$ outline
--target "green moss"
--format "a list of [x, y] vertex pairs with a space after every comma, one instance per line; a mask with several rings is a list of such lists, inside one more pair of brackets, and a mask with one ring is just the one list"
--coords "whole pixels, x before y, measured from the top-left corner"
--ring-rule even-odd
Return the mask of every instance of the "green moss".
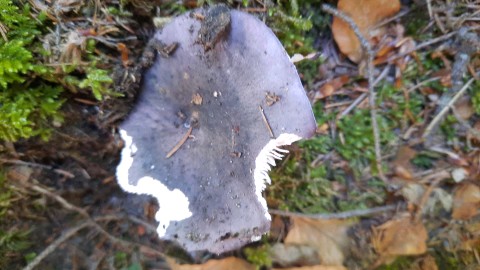
[[437, 153], [424, 151], [417, 154], [411, 161], [411, 163], [420, 168], [424, 170], [432, 169], [434, 167], [436, 160], [440, 158], [439, 154]]
[[[338, 130], [342, 132], [343, 136], [343, 142], [336, 143], [336, 149], [346, 160], [357, 163], [354, 165], [361, 165], [366, 163], [364, 162], [373, 163], [375, 159], [374, 140], [371, 122], [370, 111], [365, 109], [356, 110], [354, 114], [345, 117], [338, 121]], [[385, 117], [379, 114], [377, 120], [380, 136], [380, 142], [384, 145], [394, 140], [395, 136], [389, 123]]]
[[41, 76], [47, 72], [46, 68], [35, 60], [34, 50], [35, 44], [35, 37], [40, 33], [39, 26], [41, 21], [37, 18], [33, 18], [30, 13], [30, 9], [28, 5], [21, 6], [16, 2], [8, 0], [0, 0], [0, 22], [4, 31], [3, 36], [0, 40], [0, 140], [15, 141], [21, 138], [27, 138], [38, 135], [45, 139], [49, 136], [51, 121], [61, 122], [62, 118], [58, 111], [63, 102], [59, 97], [62, 87], [53, 87], [44, 83], [37, 83], [35, 77]]
[[422, 34], [419, 30], [427, 26], [430, 21], [427, 11], [426, 13], [424, 7], [419, 7], [415, 6], [412, 8], [412, 12], [405, 17], [404, 21], [406, 36], [412, 36], [416, 40], [427, 40], [430, 36], [429, 32]]
[[408, 97], [405, 92], [395, 87], [391, 84], [384, 84], [377, 92], [377, 106], [381, 107], [381, 111], [388, 119], [393, 127], [401, 127], [405, 123], [409, 123], [413, 122], [418, 123], [423, 120], [420, 116], [425, 100], [424, 96], [417, 92], [408, 93]]
[[307, 53], [313, 51], [312, 45], [314, 40], [304, 34], [311, 29], [312, 29], [313, 25], [310, 19], [305, 17], [300, 14], [297, 0], [293, 0], [291, 1], [276, 1], [276, 6], [269, 8], [268, 13], [267, 23], [272, 29], [280, 40], [289, 54], [292, 55], [295, 53]]
[[480, 81], [475, 81], [472, 85], [470, 93], [471, 93], [472, 101], [474, 109], [477, 114], [480, 114]]
[[[60, 96], [65, 88], [74, 92], [83, 91], [90, 93], [98, 100], [102, 100], [108, 97], [120, 96], [111, 90], [112, 80], [110, 76], [112, 65], [104, 64], [100, 67], [97, 63], [105, 63], [98, 54], [98, 46], [93, 39], [85, 38], [85, 46], [77, 46], [75, 55], [80, 58], [72, 59], [71, 63], [44, 63], [45, 56], [49, 56], [53, 53], [45, 49], [38, 37], [48, 33], [49, 22], [44, 14], [35, 14], [24, 1], [0, 0], [0, 72], [0, 140], [12, 141], [37, 136], [47, 140], [54, 124], [60, 124], [63, 118], [60, 109], [65, 100]], [[62, 69], [54, 69], [55, 64], [60, 65]], [[64, 43], [65, 47], [78, 45]], [[79, 65], [80, 60], [83, 64]]]
[[2, 92], [0, 96], [0, 139], [11, 141], [15, 141], [21, 138], [28, 138], [34, 136], [39, 136], [45, 140], [49, 137], [51, 130], [49, 127], [52, 122], [60, 123], [63, 119], [62, 115], [58, 111], [61, 106], [63, 101], [59, 99], [59, 95], [62, 90], [60, 87], [53, 87], [45, 85], [41, 85], [37, 87], [31, 87], [23, 90], [21, 85], [13, 85]]
[[313, 84], [317, 78], [318, 74], [318, 67], [322, 64], [323, 60], [324, 59], [320, 58], [320, 57], [314, 60], [306, 60], [296, 63], [297, 70], [301, 78], [304, 83], [305, 88], [309, 89], [313, 88]]
[[457, 139], [457, 130], [454, 128], [452, 127], [458, 122], [455, 116], [453, 115], [447, 115], [443, 121], [440, 126], [440, 129], [442, 132], [446, 137], [447, 141], [451, 142]]
[[409, 257], [403, 256], [402, 257], [398, 257], [393, 263], [386, 265], [384, 265], [378, 268], [380, 270], [397, 270], [410, 269], [411, 265], [412, 266], [414, 258], [413, 257]]
[[272, 261], [269, 253], [270, 247], [268, 244], [263, 244], [257, 247], [248, 247], [243, 250], [247, 260], [251, 263], [256, 266], [256, 269], [262, 269], [260, 268], [265, 267], [269, 268], [272, 267]]
[[78, 85], [81, 88], [87, 89], [91, 89], [94, 96], [97, 100], [102, 100], [104, 96], [114, 96], [119, 94], [111, 92], [109, 87], [113, 82], [112, 78], [109, 75], [107, 70], [103, 70], [95, 67], [91, 67], [86, 70], [86, 78], [79, 82]]

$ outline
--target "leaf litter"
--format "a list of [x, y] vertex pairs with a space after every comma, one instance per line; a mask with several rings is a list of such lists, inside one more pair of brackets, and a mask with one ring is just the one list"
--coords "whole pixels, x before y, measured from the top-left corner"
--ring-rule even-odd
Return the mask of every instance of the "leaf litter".
[[[457, 84], [465, 85], [463, 78], [478, 78], [479, 56], [466, 51], [466, 41], [457, 35], [461, 26], [471, 29], [467, 33], [478, 36], [478, 7], [468, 2], [426, 1], [419, 7], [392, 1], [353, 1], [339, 0], [337, 8], [352, 17], [375, 50], [373, 75], [367, 72], [360, 44], [348, 25], [334, 17], [332, 31], [340, 52], [330, 48], [323, 53], [325, 62], [308, 69], [302, 68], [313, 63], [324, 46], [318, 38], [316, 51], [303, 51], [292, 58], [304, 79], [310, 76], [314, 78], [310, 92], [321, 135], [314, 139], [329, 137], [327, 150], [304, 146], [294, 148], [293, 154], [278, 167], [272, 180], [292, 194], [281, 203], [275, 198], [268, 200], [288, 213], [301, 211], [289, 200], [301, 200], [309, 206], [311, 217], [280, 216], [275, 213], [271, 237], [249, 247], [254, 251], [266, 250], [274, 265], [266, 269], [408, 269], [428, 270], [443, 269], [477, 269], [480, 265], [480, 224], [479, 220], [480, 198], [479, 118], [480, 98], [478, 82], [474, 82], [454, 104], [450, 114], [438, 124], [439, 130], [422, 139], [422, 133], [436, 117], [437, 103]], [[73, 98], [66, 105], [66, 125], [60, 128], [49, 143], [26, 141], [2, 145], [2, 166], [6, 168], [8, 182], [41, 183], [72, 205], [87, 209], [89, 215], [104, 228], [114, 234], [142, 244], [136, 248], [119, 248], [112, 239], [92, 227], [74, 235], [45, 259], [43, 267], [58, 264], [65, 269], [86, 267], [88, 263], [91, 269], [148, 269], [152, 265], [160, 269], [259, 269], [252, 259], [240, 252], [219, 256], [215, 254], [189, 254], [156, 240], [152, 220], [157, 206], [147, 198], [135, 199], [120, 193], [111, 180], [120, 143], [112, 133], [116, 122], [126, 114], [128, 105], [96, 100], [83, 89], [71, 88]], [[145, 37], [141, 34], [134, 42], [130, 16], [121, 18], [126, 11], [109, 9], [106, 26], [75, 28], [76, 22], [63, 23], [65, 17], [78, 15], [83, 5], [77, 1], [61, 1], [57, 13], [42, 6], [50, 19], [68, 28], [61, 37], [62, 46], [53, 47], [54, 55], [46, 56], [53, 65], [58, 59], [83, 65], [90, 60], [82, 52], [92, 38], [102, 45], [96, 54], [110, 60], [115, 58], [121, 71], [115, 79], [126, 82], [114, 85], [130, 98], [134, 96], [134, 86], [139, 79], [131, 66], [139, 56], [138, 46]], [[34, 230], [33, 258], [65, 231], [64, 225], [73, 228], [85, 221], [77, 212], [66, 209], [54, 199], [18, 185], [8, 184], [15, 195], [9, 201], [17, 208], [0, 209], [3, 221], [1, 229], [25, 228]], [[363, 137], [370, 135], [370, 124], [365, 125], [369, 132], [342, 133], [338, 126], [338, 119], [347, 118], [357, 111], [369, 109], [366, 99], [367, 80], [363, 75], [377, 77], [376, 91], [379, 116], [387, 120], [388, 129], [394, 136], [382, 143], [383, 164], [388, 182], [379, 184], [372, 160], [350, 157], [336, 146], [341, 141], [348, 148], [366, 152], [371, 150]], [[167, 19], [179, 10], [195, 6], [204, 1], [189, 1], [184, 5], [167, 4], [158, 11], [140, 1], [131, 1], [135, 14], [162, 15], [155, 20]], [[373, 208], [378, 205], [395, 205], [396, 210], [340, 219], [318, 219], [313, 216], [319, 213]], [[248, 1], [249, 10], [268, 20], [267, 5], [262, 1]], [[13, 266], [26, 266], [22, 252], [13, 251], [9, 254]], [[328, 188], [318, 190], [308, 180], [330, 184]], [[460, 67], [455, 55], [463, 55], [471, 61]], [[310, 193], [295, 193], [299, 184], [306, 183]], [[186, 97], [198, 106], [202, 106], [202, 96]], [[301, 15], [308, 15], [302, 1], [298, 1]], [[108, 216], [118, 214], [119, 208], [126, 209], [127, 216]], [[100, 215], [110, 217], [116, 222], [99, 220]], [[353, 197], [377, 198], [353, 202]], [[355, 121], [350, 126], [362, 126], [361, 121]], [[164, 258], [158, 254], [167, 254], [176, 260]], [[283, 180], [285, 175], [297, 182]], [[96, 17], [96, 24], [105, 17]]]

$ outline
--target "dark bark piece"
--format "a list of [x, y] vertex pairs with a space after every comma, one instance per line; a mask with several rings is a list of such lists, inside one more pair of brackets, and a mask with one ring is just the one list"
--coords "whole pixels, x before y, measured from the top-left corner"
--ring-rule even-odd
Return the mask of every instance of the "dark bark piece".
[[[282, 46], [271, 30], [253, 16], [237, 11], [231, 11], [230, 31], [208, 52], [197, 41], [201, 22], [188, 14], [178, 17], [153, 37], [164, 44], [178, 43], [176, 50], [167, 58], [157, 57], [153, 65], [144, 75], [143, 87], [136, 106], [126, 121], [120, 125], [120, 133], [125, 142], [121, 161], [117, 169], [118, 182], [125, 191], [155, 196], [161, 206], [155, 218], [159, 221], [158, 234], [164, 239], [175, 240], [189, 251], [206, 249], [219, 253], [234, 249], [259, 238], [269, 230], [270, 220], [265, 201], [261, 193], [270, 180], [267, 173], [285, 151], [279, 147], [314, 135], [316, 125], [311, 108], [295, 68]], [[265, 96], [268, 93], [282, 98], [270, 106], [266, 105]], [[191, 130], [191, 134], [170, 158], [165, 157]], [[277, 139], [271, 139], [266, 124], [270, 127]], [[259, 107], [263, 108], [266, 120], [262, 116]]]
[[231, 17], [229, 8], [226, 6], [221, 4], [212, 7], [207, 11], [205, 16], [201, 24], [200, 29], [198, 32], [198, 41], [204, 46], [205, 52], [215, 47], [216, 44], [227, 36], [230, 30], [231, 24]]

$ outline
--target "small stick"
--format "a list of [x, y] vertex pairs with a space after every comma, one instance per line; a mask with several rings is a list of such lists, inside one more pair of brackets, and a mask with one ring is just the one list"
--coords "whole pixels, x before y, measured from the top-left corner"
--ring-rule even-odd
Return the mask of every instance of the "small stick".
[[436, 81], [440, 79], [442, 77], [432, 77], [430, 78], [418, 83], [412, 87], [407, 90], [407, 93], [410, 93], [415, 90], [421, 87], [430, 82]]
[[72, 204], [67, 201], [62, 197], [50, 191], [49, 190], [38, 185], [33, 183], [28, 183], [28, 185], [26, 185], [26, 187], [38, 192], [49, 197], [53, 199], [59, 203], [66, 209], [77, 212], [81, 215], [86, 218], [90, 218], [90, 215], [82, 208], [76, 206]]
[[427, 1], [427, 8], [429, 15], [430, 19], [432, 19], [433, 15], [432, 9], [431, 0], [427, 0], [426, 3]]
[[373, 65], [374, 53], [369, 42], [362, 34], [355, 22], [347, 15], [343, 12], [334, 8], [327, 4], [323, 4], [321, 9], [339, 18], [348, 24], [355, 34], [359, 40], [362, 48], [366, 54], [369, 97], [370, 113], [372, 125], [374, 139], [375, 157], [376, 166], [378, 171], [378, 176], [382, 181], [387, 182], [387, 178], [385, 176], [383, 172], [382, 163], [382, 158], [380, 144], [380, 132], [378, 127], [377, 118], [377, 111], [375, 97], [376, 94], [374, 88], [374, 67]]
[[48, 246], [30, 262], [29, 261], [28, 265], [23, 268], [23, 270], [32, 270], [44, 259], [50, 254], [54, 251], [64, 242], [73, 236], [79, 231], [87, 227], [92, 225], [92, 221], [88, 220], [87, 221], [80, 224], [70, 229], [65, 232], [58, 238]]
[[167, 159], [169, 158], [176, 153], [179, 149], [186, 141], [188, 139], [192, 132], [193, 127], [191, 126], [188, 130], [187, 132], [177, 144], [167, 153], [166, 157]]
[[20, 160], [14, 160], [0, 159], [0, 163], [3, 163], [17, 165], [21, 165], [25, 166], [41, 168], [42, 169], [51, 170], [56, 173], [64, 176], [68, 178], [73, 178], [76, 176], [75, 175], [67, 171], [60, 169], [55, 169], [51, 166], [36, 163], [28, 162]]
[[377, 64], [382, 64], [390, 62], [397, 59], [408, 55], [420, 49], [427, 47], [431, 45], [442, 41], [447, 40], [456, 35], [458, 31], [454, 31], [449, 33], [433, 39], [431, 39], [425, 42], [420, 44], [414, 48], [397, 55], [393, 56], [389, 58], [378, 62]]
[[422, 216], [423, 209], [425, 206], [425, 205], [430, 197], [430, 196], [433, 191], [433, 189], [445, 178], [438, 178], [432, 182], [427, 189], [423, 194], [418, 205], [417, 210], [417, 211], [414, 216], [414, 223], [415, 223], [419, 222]]
[[464, 93], [475, 80], [475, 78], [471, 78], [452, 98], [435, 117], [427, 127], [425, 130], [424, 134], [422, 135], [422, 139], [426, 139], [435, 128], [448, 111], [453, 105]]
[[293, 217], [301, 217], [315, 219], [344, 219], [363, 216], [367, 216], [380, 213], [392, 211], [397, 209], [397, 205], [385, 205], [387, 206], [376, 207], [368, 209], [354, 210], [337, 213], [319, 214], [308, 214], [302, 213], [288, 212], [279, 210], [269, 209], [269, 213], [276, 215], [282, 216]]
[[[341, 113], [338, 119], [340, 119], [347, 115], [349, 113], [363, 101], [368, 95], [367, 93], [363, 93], [346, 109]], [[387, 75], [389, 70], [390, 70], [390, 66], [388, 64], [377, 78], [374, 83], [374, 87]]]
[[398, 14], [392, 17], [386, 19], [375, 25], [372, 29], [377, 29], [398, 19], [404, 16], [410, 12], [412, 10], [408, 9], [406, 10], [400, 11]]
[[[70, 203], [61, 196], [54, 193], [34, 183], [30, 183], [27, 187], [44, 195], [53, 199], [62, 205], [66, 209], [76, 212], [87, 219], [77, 226], [70, 229], [64, 233], [39, 254], [36, 258], [25, 267], [24, 270], [31, 270], [56, 249], [60, 245], [85, 227], [92, 227], [107, 238], [114, 243], [127, 247], [134, 246], [141, 246], [140, 244], [132, 243], [118, 238], [114, 236], [101, 227], [97, 222], [102, 221], [114, 220], [119, 218], [115, 216], [109, 216], [93, 218], [85, 210]], [[135, 222], [140, 223], [151, 230], [151, 226], [146, 226], [137, 219], [129, 218]], [[146, 247], [151, 252], [153, 249]], [[160, 252], [158, 255], [163, 256]]]
[[[85, 220], [78, 225], [69, 229], [66, 231], [39, 254], [29, 263], [22, 270], [32, 270], [42, 262], [46, 257], [52, 253], [62, 244], [81, 230], [87, 227], [99, 227], [98, 222], [117, 220], [122, 218], [118, 216], [109, 215], [107, 216], [97, 217], [90, 219]], [[106, 236], [115, 243], [125, 246], [139, 247], [145, 251], [158, 256], [163, 259], [165, 258], [164, 254], [148, 246], [146, 246], [136, 243], [132, 243], [118, 238], [112, 235], [107, 232], [101, 232], [103, 235], [107, 234]]]
[[263, 108], [259, 105], [259, 109], [262, 115], [263, 120], [270, 134], [271, 139], [272, 138], [276, 138], [275, 137], [268, 121], [264, 112]]

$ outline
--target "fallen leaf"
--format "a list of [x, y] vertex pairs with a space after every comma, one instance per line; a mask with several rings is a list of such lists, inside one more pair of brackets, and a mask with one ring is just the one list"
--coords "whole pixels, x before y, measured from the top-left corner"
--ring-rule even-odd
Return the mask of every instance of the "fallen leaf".
[[474, 110], [473, 104], [470, 97], [466, 96], [464, 96], [459, 99], [454, 105], [455, 110], [455, 114], [459, 116], [460, 118], [464, 120], [468, 120], [475, 112], [475, 108]]
[[296, 63], [305, 60], [311, 60], [318, 56], [316, 52], [314, 52], [309, 54], [305, 56], [301, 55], [303, 54], [298, 54], [298, 53], [293, 55], [290, 59], [290, 60], [292, 63]]
[[171, 258], [167, 258], [167, 262], [168, 262], [172, 270], [256, 270], [255, 266], [250, 264], [244, 260], [234, 257], [228, 257], [223, 259], [217, 260], [209, 260], [203, 264], [186, 264], [182, 265], [178, 264]]
[[376, 252], [381, 256], [385, 258], [406, 255], [417, 255], [425, 253], [427, 248], [426, 241], [428, 238], [427, 232], [424, 226], [421, 222], [416, 223], [412, 221], [410, 214], [408, 214], [396, 219], [391, 220], [377, 227], [373, 227], [372, 244]]
[[438, 270], [438, 267], [436, 263], [435, 258], [430, 255], [426, 255], [426, 256], [415, 262], [414, 265], [410, 268], [413, 270]]
[[295, 245], [283, 244], [277, 243], [270, 248], [270, 255], [273, 263], [282, 267], [286, 267], [298, 265], [308, 266], [309, 265], [316, 265], [320, 263], [320, 260], [318, 256], [317, 251], [314, 247], [303, 245]]
[[480, 187], [474, 184], [467, 183], [460, 186], [455, 192], [453, 202], [453, 207], [452, 218], [462, 220], [467, 220], [471, 218], [479, 213], [480, 205]]
[[285, 268], [275, 268], [272, 270], [346, 270], [348, 269], [342, 266], [327, 266], [319, 265], [317, 266], [307, 266], [303, 267]]
[[399, 149], [393, 162], [392, 161], [393, 167], [393, 169], [396, 175], [397, 176], [404, 179], [408, 179], [409, 180], [413, 178], [412, 174], [413, 168], [412, 164], [409, 162], [416, 156], [417, 152], [411, 148], [407, 146], [403, 146], [399, 148]]
[[299, 218], [295, 217], [292, 218], [293, 226], [285, 239], [284, 243], [288, 244], [307, 245], [315, 248], [323, 265], [342, 265], [345, 258], [345, 253], [347, 250], [350, 240], [347, 235], [347, 231], [352, 224], [352, 222], [343, 220], [317, 220], [305, 218]]
[[315, 102], [321, 99], [331, 96], [335, 91], [339, 89], [349, 81], [349, 76], [347, 75], [343, 75], [341, 76], [331, 80], [323, 85], [316, 93], [315, 91], [314, 102]]
[[[374, 26], [382, 20], [393, 15], [399, 11], [400, 7], [400, 0], [339, 0], [337, 8], [350, 16], [357, 25], [361, 33], [368, 39], [372, 37], [369, 32], [371, 27]], [[343, 54], [347, 55], [350, 60], [357, 63], [361, 60], [362, 54], [362, 49], [359, 41], [350, 26], [342, 20], [334, 16], [332, 27], [332, 32], [335, 40], [340, 50]]]

